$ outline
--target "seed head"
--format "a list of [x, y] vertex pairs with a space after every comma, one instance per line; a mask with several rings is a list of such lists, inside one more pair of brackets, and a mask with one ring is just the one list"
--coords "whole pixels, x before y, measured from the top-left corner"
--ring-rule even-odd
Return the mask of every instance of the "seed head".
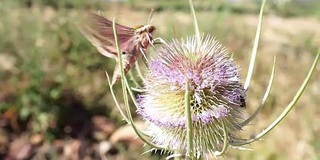
[[245, 107], [245, 100], [246, 94], [240, 81], [239, 70], [231, 58], [227, 56], [227, 51], [213, 37], [202, 37], [200, 44], [195, 37], [187, 38], [187, 40], [174, 41], [163, 46], [156, 51], [157, 56], [150, 62], [144, 86], [146, 92], [138, 97], [139, 108], [137, 112], [143, 119], [147, 121], [149, 133], [152, 137], [153, 142], [159, 145], [168, 146], [170, 150], [177, 150], [181, 152], [185, 151], [187, 146], [186, 133], [186, 122], [184, 102], [185, 98], [184, 96], [186, 85], [185, 87], [187, 77], [190, 89], [190, 99], [194, 136], [194, 150], [201, 155], [211, 154], [222, 149], [223, 143], [223, 133], [222, 120], [225, 122], [228, 133], [228, 140], [231, 141], [235, 138], [237, 133], [242, 128], [239, 124], [242, 120], [242, 116], [241, 112]]

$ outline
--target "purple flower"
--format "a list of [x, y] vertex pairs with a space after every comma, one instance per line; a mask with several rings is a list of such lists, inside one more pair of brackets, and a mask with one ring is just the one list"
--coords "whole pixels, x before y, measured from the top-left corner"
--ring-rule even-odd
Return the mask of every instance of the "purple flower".
[[245, 90], [240, 82], [239, 69], [234, 63], [232, 59], [227, 56], [227, 51], [214, 38], [207, 36], [197, 45], [195, 37], [189, 38], [185, 41], [183, 40], [179, 41], [175, 40], [172, 42], [163, 46], [156, 51], [157, 55], [150, 63], [144, 86], [146, 91], [145, 93], [139, 96], [139, 102], [138, 113], [143, 119], [147, 121], [149, 133], [152, 137], [153, 142], [159, 145], [167, 146], [172, 150], [176, 150], [185, 151], [187, 146], [186, 137], [186, 120], [184, 112], [184, 98], [186, 77], [189, 81], [190, 90], [190, 99], [192, 118], [194, 130], [194, 139], [195, 149], [197, 153], [208, 153], [212, 154], [216, 151], [221, 149], [223, 142], [222, 120], [226, 123], [230, 141], [236, 137], [236, 134], [241, 128], [239, 124], [242, 119], [241, 111], [245, 109]]

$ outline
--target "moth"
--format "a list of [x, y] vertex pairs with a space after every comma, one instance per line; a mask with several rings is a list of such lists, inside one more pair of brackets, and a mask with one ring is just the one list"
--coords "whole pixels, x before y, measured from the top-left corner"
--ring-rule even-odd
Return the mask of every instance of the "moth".
[[[119, 44], [122, 56], [122, 61], [124, 72], [127, 73], [132, 67], [140, 56], [143, 53], [144, 57], [148, 47], [154, 43], [152, 33], [156, 30], [155, 26], [149, 24], [149, 23], [145, 25], [140, 25], [133, 28], [125, 26], [118, 24], [116, 24], [117, 35], [119, 40]], [[107, 57], [115, 59], [118, 62], [118, 54], [115, 43], [112, 24], [113, 22], [105, 18], [101, 15], [90, 12], [88, 14], [88, 22], [84, 25], [77, 26], [80, 31], [97, 49], [101, 54]], [[119, 63], [117, 63], [115, 67], [112, 79], [111, 85], [113, 85], [119, 80], [121, 76], [121, 72], [120, 68]], [[149, 22], [150, 20], [151, 15], [150, 13]]]

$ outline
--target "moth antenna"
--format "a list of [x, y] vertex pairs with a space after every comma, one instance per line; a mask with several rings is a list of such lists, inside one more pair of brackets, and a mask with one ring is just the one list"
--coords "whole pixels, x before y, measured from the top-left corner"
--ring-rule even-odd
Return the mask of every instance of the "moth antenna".
[[154, 9], [151, 9], [150, 14], [149, 12], [148, 23], [146, 24], [151, 24], [152, 23], [152, 19], [154, 11]]

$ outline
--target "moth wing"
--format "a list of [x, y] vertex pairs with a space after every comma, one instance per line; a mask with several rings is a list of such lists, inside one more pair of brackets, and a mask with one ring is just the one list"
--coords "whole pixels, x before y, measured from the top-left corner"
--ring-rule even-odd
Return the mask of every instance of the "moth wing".
[[[110, 41], [115, 46], [113, 30], [112, 24], [113, 22], [107, 19], [100, 15], [90, 12], [89, 13], [89, 22], [97, 31], [100, 34]], [[124, 26], [119, 24], [116, 24], [116, 27], [119, 40], [120, 44], [122, 44], [126, 42], [131, 38], [134, 36], [134, 29], [129, 27]]]
[[92, 44], [92, 45], [96, 47], [99, 52], [103, 55], [107, 57], [116, 59], [118, 58], [117, 53], [117, 51], [116, 51], [113, 43], [105, 37], [101, 35], [89, 27], [84, 25], [82, 26], [78, 26], [78, 27], [80, 31]]

